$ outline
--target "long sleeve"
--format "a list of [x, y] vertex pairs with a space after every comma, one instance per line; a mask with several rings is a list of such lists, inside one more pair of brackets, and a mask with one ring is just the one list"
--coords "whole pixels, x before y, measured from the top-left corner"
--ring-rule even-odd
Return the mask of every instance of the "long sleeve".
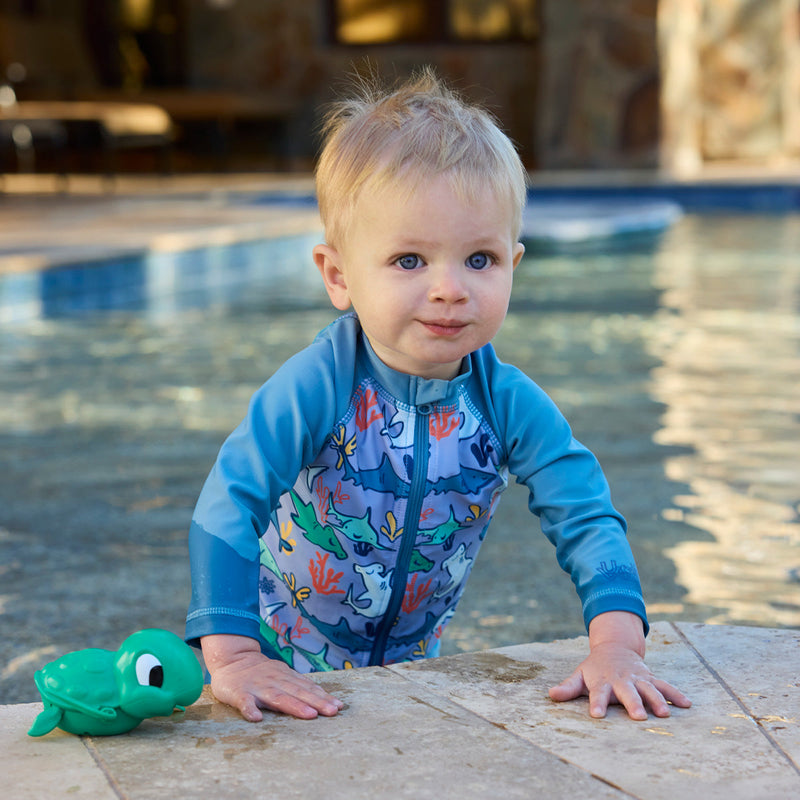
[[187, 620], [186, 639], [191, 643], [210, 633], [238, 634], [257, 638], [260, 622], [258, 603], [259, 541], [282, 495], [292, 486], [303, 466], [312, 460], [321, 447], [338, 412], [338, 397], [348, 397], [347, 391], [337, 392], [337, 381], [353, 380], [354, 356], [352, 324], [343, 319], [333, 331], [290, 359], [253, 395], [245, 418], [226, 440], [203, 487], [193, 515], [189, 536], [192, 594]]
[[495, 421], [507, 450], [507, 461], [510, 472], [529, 489], [529, 508], [540, 519], [542, 531], [555, 546], [558, 563], [571, 577], [581, 601], [586, 625], [598, 614], [613, 610], [625, 610], [639, 615], [647, 627], [646, 614], [637, 570], [627, 537], [625, 520], [613, 506], [607, 481], [595, 456], [575, 439], [566, 420], [548, 396], [520, 370], [493, 360], [485, 366]]

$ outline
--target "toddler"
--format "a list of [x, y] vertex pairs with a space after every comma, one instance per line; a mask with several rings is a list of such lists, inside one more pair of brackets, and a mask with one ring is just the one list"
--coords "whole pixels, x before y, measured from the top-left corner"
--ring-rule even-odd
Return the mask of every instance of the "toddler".
[[344, 313], [255, 392], [244, 420], [225, 442], [198, 500], [190, 532], [192, 599], [187, 619], [186, 640], [201, 646], [215, 696], [255, 722], [266, 708], [305, 718], [336, 714], [343, 705], [304, 673], [412, 660], [437, 655], [441, 634], [454, 612], [509, 473], [530, 489], [529, 505], [575, 585], [589, 632], [590, 654], [571, 676], [549, 692], [559, 702], [588, 693], [591, 715], [602, 717], [611, 701], [623, 704], [633, 719], [669, 715], [668, 703], [689, 706], [684, 694], [653, 675], [643, 662], [647, 621], [639, 581], [622, 518], [611, 504], [607, 483], [593, 455], [573, 438], [568, 424], [542, 390], [517, 368], [500, 362], [490, 344], [508, 309], [513, 273], [525, 250], [518, 240], [526, 190], [525, 173], [513, 145], [486, 112], [462, 101], [426, 70], [392, 92], [366, 87], [357, 98], [337, 104], [329, 115], [315, 180], [326, 243], [314, 247], [313, 256], [333, 305]]

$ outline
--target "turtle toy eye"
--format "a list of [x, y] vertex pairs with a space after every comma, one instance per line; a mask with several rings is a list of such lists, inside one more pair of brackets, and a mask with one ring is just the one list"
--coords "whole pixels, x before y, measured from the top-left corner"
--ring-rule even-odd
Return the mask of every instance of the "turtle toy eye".
[[162, 687], [164, 678], [163, 669], [160, 661], [152, 654], [148, 653], [144, 653], [137, 658], [136, 663], [136, 675], [138, 683], [143, 686], [152, 686], [158, 688]]

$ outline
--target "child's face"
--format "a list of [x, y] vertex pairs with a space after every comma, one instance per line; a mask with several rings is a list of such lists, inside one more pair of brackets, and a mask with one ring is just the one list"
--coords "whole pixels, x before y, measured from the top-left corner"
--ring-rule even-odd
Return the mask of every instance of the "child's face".
[[490, 342], [502, 323], [509, 303], [513, 272], [525, 249], [513, 236], [511, 208], [489, 193], [475, 203], [461, 198], [443, 176], [421, 183], [409, 197], [388, 187], [376, 192], [365, 188], [357, 202], [351, 223], [338, 249], [323, 244], [314, 248], [314, 256], [334, 306], [343, 311], [352, 305], [371, 345], [382, 361], [395, 370], [428, 378], [451, 379], [457, 375], [464, 356]]

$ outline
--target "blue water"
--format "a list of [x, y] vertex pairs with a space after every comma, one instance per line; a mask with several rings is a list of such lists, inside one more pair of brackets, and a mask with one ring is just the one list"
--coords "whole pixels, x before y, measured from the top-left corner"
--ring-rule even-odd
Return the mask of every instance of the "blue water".
[[317, 273], [308, 255], [317, 240], [317, 236], [296, 236], [276, 239], [250, 241], [189, 251], [147, 252], [100, 261], [63, 265], [44, 271], [0, 276], [0, 322], [13, 322], [36, 318], [79, 317], [96, 312], [122, 311], [160, 315], [198, 309], [230, 306], [249, 298], [267, 308], [305, 305], [318, 302], [324, 295], [315, 278]]
[[[4, 635], [0, 662], [55, 643], [60, 651], [120, 640], [132, 629], [160, 624], [180, 631], [188, 595], [185, 536], [194, 501], [223, 437], [239, 422], [252, 391], [334, 316], [309, 256], [316, 237], [294, 237], [184, 253], [162, 253], [2, 278], [0, 287], [0, 560], [3, 565]], [[509, 315], [495, 343], [502, 357], [519, 365], [550, 393], [569, 418], [577, 435], [597, 453], [609, 477], [615, 502], [626, 516], [652, 618], [800, 627], [800, 214], [757, 214], [687, 214], [661, 234], [626, 237], [560, 248], [531, 246], [517, 271]], [[504, 497], [443, 650], [451, 652], [582, 633], [581, 615], [571, 583], [555, 566], [552, 548], [540, 534], [518, 486]]]

